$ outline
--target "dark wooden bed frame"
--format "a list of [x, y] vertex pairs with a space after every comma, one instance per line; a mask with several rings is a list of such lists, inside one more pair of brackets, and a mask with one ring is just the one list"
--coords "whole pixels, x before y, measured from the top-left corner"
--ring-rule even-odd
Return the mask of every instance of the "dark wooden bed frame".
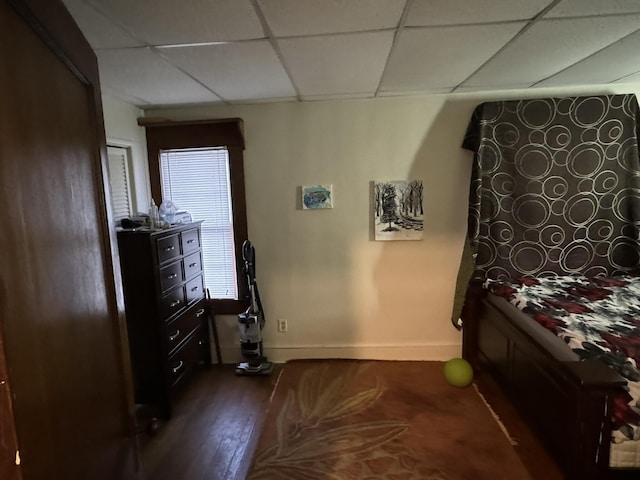
[[611, 418], [612, 398], [625, 382], [623, 378], [599, 361], [579, 361], [553, 351], [529, 329], [524, 329], [491, 301], [479, 281], [472, 281], [468, 289], [462, 314], [463, 326], [463, 357], [469, 361], [475, 369], [488, 370], [501, 386], [536, 433], [541, 442], [554, 458], [569, 480], [640, 478], [640, 469], [610, 469], [609, 465], [612, 424]]

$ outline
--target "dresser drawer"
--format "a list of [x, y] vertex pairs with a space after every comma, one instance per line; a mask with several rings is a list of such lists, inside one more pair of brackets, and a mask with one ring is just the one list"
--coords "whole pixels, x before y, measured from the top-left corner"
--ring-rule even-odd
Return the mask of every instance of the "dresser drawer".
[[164, 292], [168, 290], [182, 282], [182, 261], [177, 261], [159, 269], [159, 272], [161, 291]]
[[165, 335], [167, 343], [167, 352], [172, 353], [182, 342], [187, 337], [203, 324], [205, 310], [202, 305], [198, 305], [187, 312], [165, 326]]
[[186, 306], [184, 286], [171, 290], [161, 297], [160, 308], [161, 315], [163, 320], [170, 318]]
[[202, 269], [201, 256], [200, 252], [196, 252], [184, 258], [184, 263], [185, 279], [190, 278], [196, 274], [200, 273]]
[[185, 286], [186, 288], [186, 297], [187, 303], [191, 303], [199, 299], [204, 297], [204, 291], [203, 278], [201, 275], [187, 282]]
[[161, 264], [166, 262], [180, 255], [180, 245], [179, 234], [174, 234], [166, 237], [160, 238], [157, 241], [156, 247], [157, 251], [158, 263]]
[[207, 330], [203, 327], [194, 332], [178, 349], [175, 353], [170, 356], [168, 364], [168, 370], [167, 374], [170, 386], [175, 387], [184, 375], [189, 371], [197, 364], [205, 359], [204, 352], [206, 345], [205, 334]]
[[200, 239], [198, 229], [191, 229], [181, 233], [182, 245], [182, 253], [186, 254], [200, 248]]

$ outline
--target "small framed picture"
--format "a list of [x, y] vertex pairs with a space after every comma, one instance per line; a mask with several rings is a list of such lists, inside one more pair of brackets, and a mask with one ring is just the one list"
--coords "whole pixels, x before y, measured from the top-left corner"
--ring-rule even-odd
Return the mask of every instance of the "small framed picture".
[[333, 208], [333, 204], [332, 185], [313, 185], [309, 186], [301, 186], [302, 200], [302, 209], [329, 209]]
[[422, 240], [424, 227], [423, 214], [423, 180], [402, 181], [374, 181], [374, 199], [373, 204], [374, 212], [375, 240], [383, 241], [394, 240]]

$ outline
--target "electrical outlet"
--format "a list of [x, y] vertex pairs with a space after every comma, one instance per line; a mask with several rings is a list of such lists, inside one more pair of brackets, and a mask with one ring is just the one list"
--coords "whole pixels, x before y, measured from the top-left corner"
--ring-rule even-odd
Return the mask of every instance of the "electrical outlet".
[[279, 319], [278, 322], [278, 331], [281, 333], [286, 333], [288, 330], [288, 324], [286, 319]]

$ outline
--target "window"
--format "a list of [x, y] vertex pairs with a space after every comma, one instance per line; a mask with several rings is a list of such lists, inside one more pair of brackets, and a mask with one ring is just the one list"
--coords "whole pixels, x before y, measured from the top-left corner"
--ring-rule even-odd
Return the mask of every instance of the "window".
[[170, 200], [180, 209], [190, 212], [194, 219], [204, 220], [201, 230], [204, 239], [202, 247], [205, 283], [213, 299], [238, 299], [234, 244], [233, 219], [229, 170], [229, 156], [226, 147], [212, 148], [162, 150], [160, 154], [161, 183], [163, 200]]
[[131, 216], [132, 212], [132, 206], [130, 189], [129, 170], [129, 152], [127, 148], [114, 146], [107, 146], [108, 160], [108, 172], [112, 206], [114, 220], [120, 220], [123, 218]]
[[217, 314], [236, 314], [245, 310], [248, 305], [248, 290], [242, 271], [243, 264], [241, 248], [247, 234], [243, 158], [244, 142], [242, 119], [209, 120], [181, 122], [163, 121], [157, 122], [139, 118], [138, 123], [146, 128], [147, 145], [152, 196], [158, 206], [165, 199], [170, 200], [179, 208], [190, 212], [194, 220], [204, 220], [202, 227], [202, 240], [205, 281], [212, 297], [212, 307]]

